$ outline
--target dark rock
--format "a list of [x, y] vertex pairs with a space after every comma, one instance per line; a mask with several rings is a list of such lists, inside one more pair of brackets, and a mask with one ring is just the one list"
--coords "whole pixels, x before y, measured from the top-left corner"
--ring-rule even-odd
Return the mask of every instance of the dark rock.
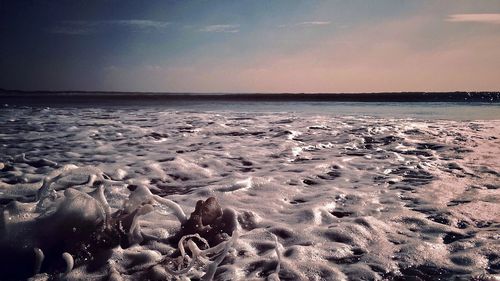
[[214, 246], [224, 241], [225, 239], [225, 235], [232, 235], [232, 233], [236, 228], [236, 213], [233, 211], [228, 209], [222, 210], [216, 198], [210, 197], [206, 201], [200, 200], [196, 204], [195, 210], [191, 213], [190, 217], [186, 222], [182, 224], [180, 232], [170, 239], [173, 244], [177, 244], [182, 237], [183, 236], [193, 234], [198, 234], [208, 241], [209, 245]]

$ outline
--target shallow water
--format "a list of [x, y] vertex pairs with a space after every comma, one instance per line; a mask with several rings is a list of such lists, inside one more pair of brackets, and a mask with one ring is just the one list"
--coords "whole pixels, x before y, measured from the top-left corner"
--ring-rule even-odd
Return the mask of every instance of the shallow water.
[[[132, 191], [143, 186], [153, 193], [175, 201], [189, 214], [198, 200], [214, 195], [223, 207], [232, 208], [237, 214], [239, 236], [215, 274], [215, 280], [234, 280], [267, 279], [280, 264], [278, 275], [281, 280], [408, 280], [467, 280], [474, 276], [500, 274], [500, 237], [499, 176], [500, 124], [497, 105], [481, 107], [436, 104], [425, 109], [423, 105], [379, 105], [307, 103], [263, 104], [259, 111], [247, 109], [248, 103], [230, 105], [148, 106], [99, 106], [91, 108], [61, 106], [54, 108], [28, 107], [0, 108], [0, 201], [4, 207], [3, 242], [27, 239], [17, 247], [48, 247], [46, 242], [33, 242], [32, 235], [23, 230], [24, 225], [30, 225], [30, 231], [45, 227], [29, 223], [57, 213], [54, 209], [75, 194], [64, 190], [92, 191], [97, 186], [88, 176], [102, 174], [113, 182], [104, 187], [104, 195], [112, 211], [122, 209]], [[75, 269], [63, 276], [59, 267], [43, 265], [37, 280], [56, 276], [75, 281], [84, 277], [100, 280], [172, 279], [161, 260], [177, 248], [164, 241], [179, 230], [180, 224], [165, 206], [156, 203], [154, 211], [139, 218], [140, 231], [148, 238], [138, 244], [114, 247], [105, 260], [97, 264], [79, 257], [78, 251], [70, 252], [75, 258]], [[65, 175], [54, 181], [54, 189], [44, 197], [48, 204], [40, 207], [37, 194], [44, 180], [60, 172], [65, 165], [93, 168], [77, 169], [72, 166]], [[184, 275], [194, 279], [201, 278], [208, 268], [200, 264]]]
[[[98, 108], [103, 110], [107, 108], [116, 109], [125, 109], [134, 110], [148, 108], [159, 112], [166, 111], [221, 112], [266, 112], [270, 113], [287, 112], [306, 114], [325, 114], [337, 116], [366, 116], [390, 118], [411, 118], [423, 120], [441, 119], [452, 120], [500, 120], [500, 103], [460, 102], [332, 102], [324, 101], [320, 102], [302, 101], [260, 101], [204, 100], [197, 101], [193, 100], [124, 100], [94, 101], [90, 98], [86, 101], [81, 103], [72, 103], [71, 100], [58, 99], [36, 100], [32, 106], [39, 107], [46, 106], [68, 108]], [[29, 101], [23, 101], [21, 105], [31, 104]]]
[[179, 109], [192, 108], [195, 110], [212, 111], [260, 112], [293, 112], [307, 114], [325, 114], [343, 116], [350, 116], [355, 115], [360, 116], [371, 116], [391, 118], [439, 119], [456, 120], [491, 120], [500, 119], [500, 104], [488, 103], [460, 103], [438, 102], [412, 103], [371, 102], [367, 103], [359, 102], [237, 102], [222, 102], [188, 102], [179, 104]]

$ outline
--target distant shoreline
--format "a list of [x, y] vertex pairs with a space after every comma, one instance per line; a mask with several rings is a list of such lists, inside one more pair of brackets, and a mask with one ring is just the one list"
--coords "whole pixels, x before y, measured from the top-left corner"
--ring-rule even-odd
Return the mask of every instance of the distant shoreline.
[[133, 101], [137, 100], [146, 101], [240, 101], [262, 101], [271, 102], [276, 101], [337, 102], [470, 102], [493, 103], [500, 103], [500, 92], [496, 91], [486, 92], [391, 92], [365, 93], [183, 93], [139, 92], [75, 91], [32, 91], [10, 90], [0, 89], [0, 102], [7, 102], [53, 102], [63, 103], [74, 102], [123, 101]]

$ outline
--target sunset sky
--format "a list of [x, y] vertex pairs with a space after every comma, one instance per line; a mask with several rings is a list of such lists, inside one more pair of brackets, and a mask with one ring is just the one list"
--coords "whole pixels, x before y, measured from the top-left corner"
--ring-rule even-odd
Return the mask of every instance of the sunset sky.
[[8, 0], [0, 2], [0, 88], [32, 90], [68, 90], [143, 91], [178, 92], [356, 92], [413, 91], [500, 90], [500, 0], [389, 0], [297, 1], [293, 0], [205, 1], [123, 1], [116, 0], [88, 1]]

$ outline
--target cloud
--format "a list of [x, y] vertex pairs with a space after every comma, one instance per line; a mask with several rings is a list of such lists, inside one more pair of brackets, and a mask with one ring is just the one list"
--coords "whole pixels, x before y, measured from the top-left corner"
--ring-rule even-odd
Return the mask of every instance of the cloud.
[[296, 25], [303, 26], [311, 26], [324, 25], [328, 25], [332, 23], [329, 21], [306, 21], [304, 22], [299, 23]]
[[500, 14], [498, 13], [492, 13], [488, 14], [484, 13], [485, 14], [455, 14], [449, 15], [446, 21], [451, 22], [468, 22], [485, 23], [496, 24], [500, 24]]
[[226, 24], [222, 25], [208, 25], [203, 27], [198, 31], [205, 32], [218, 32], [231, 33], [235, 33], [239, 32], [239, 29], [240, 25], [238, 24]]
[[49, 32], [59, 34], [74, 35], [78, 35], [94, 33], [106, 28], [111, 27], [123, 27], [132, 29], [135, 31], [144, 31], [157, 30], [162, 29], [167, 27], [171, 23], [164, 21], [142, 20], [134, 19], [128, 20], [111, 20], [89, 21], [64, 21], [60, 22], [58, 26], [53, 27], [48, 30]]
[[112, 24], [125, 26], [143, 28], [164, 28], [166, 27], [171, 23], [163, 21], [142, 20], [114, 20], [112, 21], [107, 21], [108, 24]]
[[85, 27], [65, 26], [57, 26], [47, 30], [51, 33], [57, 34], [74, 35], [80, 35], [92, 33], [93, 29]]
[[278, 27], [284, 28], [287, 27], [305, 27], [322, 26], [329, 25], [332, 23], [329, 21], [303, 21], [305, 22], [300, 22], [296, 23], [279, 25]]

